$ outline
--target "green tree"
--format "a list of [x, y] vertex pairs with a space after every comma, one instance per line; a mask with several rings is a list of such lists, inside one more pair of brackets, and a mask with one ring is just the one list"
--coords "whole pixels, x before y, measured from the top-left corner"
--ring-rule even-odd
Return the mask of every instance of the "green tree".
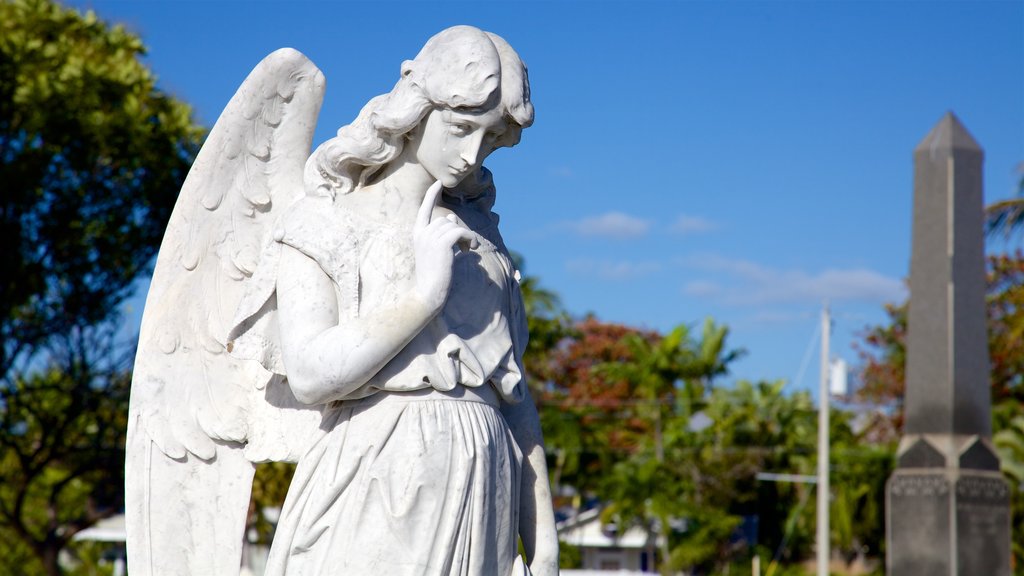
[[90, 12], [84, 15], [46, 0], [6, 0], [0, 3], [0, 179], [4, 184], [0, 204], [0, 263], [5, 278], [0, 283], [0, 363], [6, 384], [25, 372], [52, 337], [109, 320], [156, 252], [177, 193], [191, 163], [201, 132], [190, 120], [190, 108], [156, 89], [156, 77], [139, 61], [145, 50], [139, 39], [121, 27], [107, 25]]
[[730, 388], [719, 388], [712, 393], [706, 413], [711, 423], [700, 439], [703, 449], [701, 456], [702, 475], [720, 483], [714, 499], [729, 513], [738, 517], [758, 516], [758, 545], [774, 552], [777, 559], [789, 561], [801, 558], [807, 551], [813, 532], [813, 509], [806, 504], [813, 499], [813, 487], [802, 483], [782, 483], [757, 480], [757, 473], [810, 474], [815, 466], [817, 421], [813, 403], [806, 391], [786, 395], [783, 381], [753, 383], [742, 381]]
[[700, 435], [693, 428], [693, 416], [705, 408], [713, 380], [727, 372], [728, 365], [743, 353], [725, 347], [727, 329], [707, 320], [698, 339], [693, 337], [688, 326], [680, 325], [664, 336], [652, 337], [637, 333], [626, 334], [622, 340], [629, 352], [629, 360], [597, 365], [594, 370], [610, 379], [628, 382], [632, 397], [636, 399], [632, 416], [642, 424], [637, 427], [633, 453], [614, 464], [604, 480], [600, 495], [607, 505], [601, 516], [623, 527], [638, 525], [658, 534], [661, 570], [666, 573], [685, 567], [699, 566], [720, 556], [723, 544], [739, 522], [708, 494], [700, 467]]
[[1013, 538], [1011, 543], [1014, 560], [1014, 574], [1024, 574], [1024, 500], [1024, 415], [1021, 415], [1020, 404], [1008, 401], [996, 405], [993, 412], [993, 425], [994, 431], [993, 442], [1000, 458], [1001, 469], [1011, 488], [1011, 521]]
[[[714, 385], [742, 352], [727, 347], [728, 328], [709, 321], [697, 332], [684, 325], [662, 335], [587, 317], [575, 324], [548, 356], [542, 390], [541, 412], [547, 446], [553, 457], [553, 485], [574, 488], [580, 496], [603, 503], [602, 521], [621, 532], [637, 525], [658, 537], [662, 570], [692, 569], [700, 573], [721, 573], [737, 563], [750, 562], [753, 526], [757, 526], [757, 549], [786, 564], [802, 560], [810, 553], [814, 537], [813, 485], [758, 481], [758, 472], [811, 474], [815, 467], [817, 417], [808, 393], [785, 394], [783, 382], [741, 382], [725, 388]], [[866, 435], [853, 433], [851, 414], [837, 411], [832, 419], [833, 473], [837, 480], [833, 510], [833, 544], [851, 559], [863, 552], [878, 554], [882, 538], [880, 518], [885, 479], [891, 466], [892, 446], [865, 444]]]
[[849, 565], [860, 557], [881, 558], [884, 552], [885, 533], [884, 529], [885, 483], [891, 474], [895, 461], [896, 441], [878, 442], [875, 438], [875, 431], [869, 426], [863, 428], [854, 426], [854, 413], [833, 408], [830, 420], [830, 458], [831, 504], [830, 508], [831, 546], [842, 555]]
[[[0, 392], [3, 407], [0, 422], [6, 432], [0, 435], [0, 514], [3, 520], [3, 533], [9, 545], [20, 544], [35, 557], [15, 566], [17, 574], [31, 574], [41, 570], [48, 574], [60, 574], [58, 555], [77, 533], [101, 519], [119, 511], [123, 506], [123, 469], [129, 376], [124, 370], [105, 372], [94, 365], [76, 365], [81, 372], [73, 374], [57, 367], [35, 373]], [[78, 388], [83, 386], [90, 390], [86, 394]]]
[[513, 258], [516, 268], [522, 274], [519, 283], [529, 330], [529, 340], [524, 355], [524, 361], [527, 379], [535, 400], [539, 403], [543, 397], [548, 384], [553, 379], [553, 370], [556, 365], [553, 355], [564, 341], [574, 334], [570, 317], [563, 307], [557, 294], [542, 286], [538, 277], [525, 274], [525, 261], [520, 254], [513, 253]]
[[637, 403], [633, 388], [628, 380], [594, 370], [600, 364], [629, 362], [633, 358], [626, 342], [628, 337], [655, 338], [656, 334], [639, 332], [623, 325], [607, 323], [588, 317], [574, 324], [568, 334], [549, 356], [543, 388], [539, 396], [541, 422], [547, 449], [554, 457], [551, 467], [552, 485], [557, 495], [563, 487], [571, 487], [579, 495], [593, 495], [598, 487], [598, 481], [613, 464], [635, 451], [637, 439], [646, 426], [636, 414]]
[[0, 244], [0, 270], [0, 417], [0, 538], [19, 561], [18, 574], [60, 574], [57, 556], [76, 533], [122, 506], [123, 448], [130, 350], [115, 340], [120, 305], [155, 254], [174, 201], [203, 133], [191, 121], [189, 107], [158, 90], [155, 76], [141, 63], [142, 41], [121, 27], [107, 25], [90, 12], [84, 15], [48, 0], [0, 0]]
[[610, 504], [605, 510], [606, 520], [619, 524], [646, 526], [660, 534], [664, 572], [686, 569], [698, 573], [725, 573], [731, 565], [748, 560], [755, 547], [774, 552], [777, 560], [788, 562], [800, 560], [808, 554], [814, 533], [814, 509], [806, 504], [813, 499], [813, 487], [807, 484], [763, 482], [758, 479], [759, 472], [806, 474], [813, 471], [816, 440], [816, 416], [810, 396], [805, 392], [785, 394], [783, 382], [739, 382], [732, 386], [715, 388], [697, 398], [676, 397], [675, 408], [665, 413], [664, 458], [660, 462], [653, 450], [653, 440], [646, 448], [617, 463], [610, 474], [602, 496]]
[[279, 514], [282, 507], [296, 467], [294, 463], [284, 462], [265, 462], [257, 465], [253, 482], [247, 521], [247, 535], [255, 528], [258, 544], [269, 545], [272, 541], [274, 525], [266, 515], [269, 510], [276, 509]]
[[[1000, 456], [1003, 471], [1012, 487], [1012, 513], [1014, 534], [1024, 534], [1024, 418], [1019, 416], [1019, 402], [1024, 394], [1020, 389], [1021, 380], [1024, 376], [1024, 354], [1021, 349], [1024, 339], [1024, 261], [1019, 252], [1012, 256], [1002, 255], [992, 258], [991, 264], [996, 278], [1001, 280], [1002, 290], [989, 302], [990, 330], [994, 337], [989, 339], [993, 368], [993, 383], [1009, 381], [1017, 390], [1016, 401], [1005, 399], [994, 407], [994, 442]], [[990, 236], [1003, 236], [1007, 238], [1018, 235], [1024, 226], [1024, 161], [1017, 166], [1018, 177], [1017, 196], [986, 206], [987, 230]], [[1018, 537], [1012, 543], [1017, 573], [1024, 573], [1024, 542]], [[994, 398], [998, 403], [1001, 395], [996, 389]]]
[[990, 235], [1004, 235], [1008, 237], [1018, 233], [1024, 225], [1024, 161], [1017, 165], [1018, 180], [1016, 197], [996, 202], [986, 207], [987, 229]]

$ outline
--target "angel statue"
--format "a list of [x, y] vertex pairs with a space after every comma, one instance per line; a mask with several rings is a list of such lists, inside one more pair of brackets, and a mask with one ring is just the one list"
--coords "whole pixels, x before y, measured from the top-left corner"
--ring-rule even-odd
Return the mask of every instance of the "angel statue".
[[271, 54], [249, 75], [218, 120], [184, 184], [165, 234], [146, 305], [132, 387], [126, 468], [129, 567], [133, 576], [238, 574], [255, 462], [297, 461], [297, 469], [282, 510], [266, 568], [267, 575], [557, 575], [557, 544], [538, 415], [523, 378], [522, 354], [528, 337], [517, 273], [498, 232], [493, 181], [481, 162], [496, 148], [515, 145], [534, 118], [525, 65], [502, 37], [459, 25], [433, 36], [413, 60], [404, 62], [394, 90], [369, 101], [355, 120], [309, 154], [324, 89], [324, 76], [306, 57], [288, 48]]

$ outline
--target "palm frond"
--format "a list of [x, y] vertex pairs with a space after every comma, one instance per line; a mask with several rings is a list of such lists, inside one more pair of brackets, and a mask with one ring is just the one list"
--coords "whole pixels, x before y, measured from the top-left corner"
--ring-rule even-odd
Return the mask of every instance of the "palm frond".
[[996, 202], [986, 207], [986, 232], [990, 237], [1000, 235], [1010, 237], [1024, 229], [1024, 161], [1017, 165], [1018, 180], [1017, 193], [1016, 197]]

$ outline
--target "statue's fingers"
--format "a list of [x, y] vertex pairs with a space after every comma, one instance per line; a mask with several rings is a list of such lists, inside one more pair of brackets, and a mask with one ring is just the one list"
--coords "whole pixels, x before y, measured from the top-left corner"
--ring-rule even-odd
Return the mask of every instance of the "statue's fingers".
[[435, 181], [427, 190], [417, 214], [416, 225], [420, 227], [426, 227], [431, 221], [431, 217], [433, 209], [436, 205], [442, 189], [442, 185], [440, 181]]
[[472, 244], [476, 242], [474, 234], [469, 229], [459, 226], [455, 226], [450, 230], [446, 231], [442, 239], [445, 245], [454, 246], [457, 242], [463, 250], [472, 246]]
[[457, 219], [454, 215], [450, 214], [444, 218], [432, 221], [430, 225], [435, 235], [444, 245], [449, 246], [453, 245], [457, 242], [462, 250], [475, 249], [479, 247], [479, 241], [475, 233], [460, 224], [456, 223]]
[[447, 218], [439, 218], [431, 221], [426, 226], [425, 231], [428, 237], [441, 238], [449, 231], [459, 226]]

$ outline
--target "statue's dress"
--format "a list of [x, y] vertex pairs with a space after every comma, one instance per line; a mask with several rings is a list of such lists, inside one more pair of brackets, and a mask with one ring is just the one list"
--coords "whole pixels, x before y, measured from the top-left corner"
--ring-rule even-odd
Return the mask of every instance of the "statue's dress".
[[[504, 576], [523, 570], [517, 554], [521, 453], [498, 407], [500, 402], [516, 403], [525, 397], [521, 357], [527, 332], [515, 270], [497, 232], [497, 218], [486, 209], [449, 199], [450, 207], [478, 236], [479, 248], [456, 255], [451, 293], [442, 312], [369, 382], [325, 408], [321, 428], [299, 463], [276, 531], [266, 573], [272, 575]], [[413, 261], [410, 231], [382, 222], [360, 221], [341, 211], [327, 198], [308, 197], [296, 203], [275, 232], [275, 239], [313, 258], [334, 282], [339, 305], [339, 323], [393, 303], [411, 288]]]

